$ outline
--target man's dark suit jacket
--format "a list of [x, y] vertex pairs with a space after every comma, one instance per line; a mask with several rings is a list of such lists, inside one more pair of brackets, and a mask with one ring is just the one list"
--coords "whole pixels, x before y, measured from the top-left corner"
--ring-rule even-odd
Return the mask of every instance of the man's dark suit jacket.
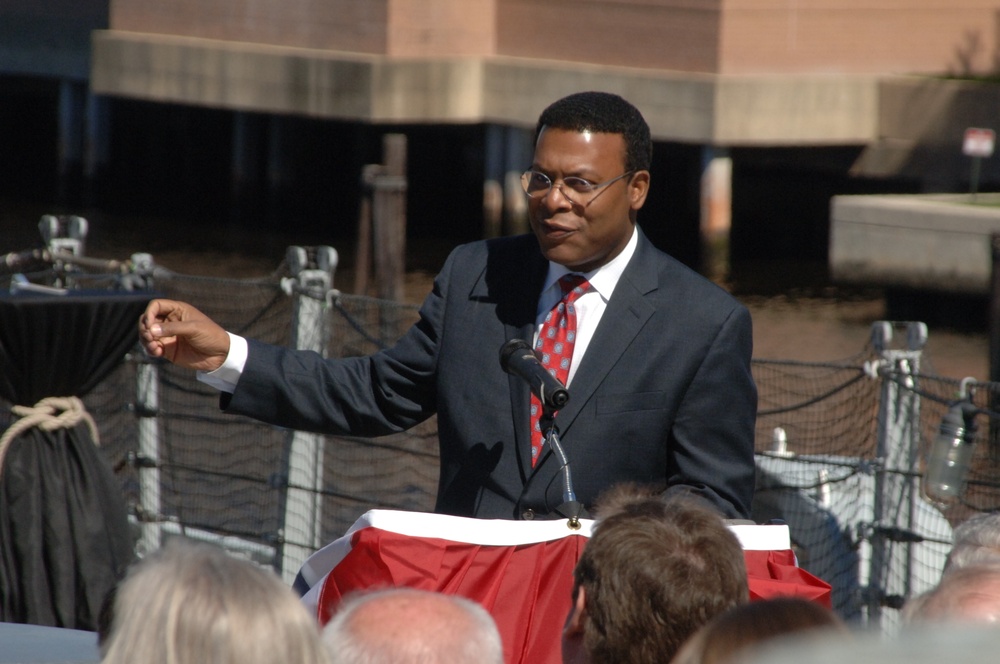
[[[510, 339], [532, 340], [538, 299], [548, 266], [533, 235], [476, 242], [458, 247], [450, 254], [420, 312], [420, 319], [395, 346], [368, 357], [325, 360], [313, 352], [300, 352], [250, 341], [248, 360], [226, 411], [301, 430], [375, 436], [402, 431], [438, 413], [441, 466], [436, 512], [487, 518], [546, 518], [562, 503], [563, 482], [558, 459], [546, 446], [535, 470], [530, 466], [529, 387], [521, 378], [504, 373], [498, 361], [500, 347]], [[570, 400], [555, 418], [578, 500], [589, 508], [602, 490], [622, 481], [658, 484], [668, 492], [691, 491], [710, 501], [728, 517], [747, 518], [754, 487], [753, 443], [757, 396], [751, 373], [751, 323], [748, 311], [729, 294], [652, 246], [641, 232], [637, 249], [620, 279], [569, 388]]]

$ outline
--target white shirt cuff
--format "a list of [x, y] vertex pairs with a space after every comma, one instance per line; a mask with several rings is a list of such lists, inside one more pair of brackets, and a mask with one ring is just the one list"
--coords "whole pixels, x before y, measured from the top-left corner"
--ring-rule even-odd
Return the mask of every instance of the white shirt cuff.
[[223, 364], [217, 369], [211, 372], [196, 371], [196, 379], [220, 391], [232, 394], [235, 389], [243, 370], [248, 356], [248, 345], [245, 338], [227, 332], [230, 339], [230, 350]]

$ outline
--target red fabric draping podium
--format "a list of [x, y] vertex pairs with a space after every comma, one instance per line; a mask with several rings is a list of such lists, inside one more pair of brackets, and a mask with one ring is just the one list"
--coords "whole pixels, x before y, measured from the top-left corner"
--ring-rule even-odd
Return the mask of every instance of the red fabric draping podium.
[[[560, 663], [560, 633], [571, 603], [573, 569], [590, 534], [593, 522], [584, 519], [579, 530], [571, 530], [565, 520], [533, 522], [473, 519], [443, 515], [374, 509], [362, 516], [346, 534], [309, 558], [299, 574], [309, 589], [303, 600], [314, 609], [320, 622], [326, 624], [345, 595], [364, 588], [411, 587], [464, 596], [478, 601], [493, 615], [503, 640], [506, 662]], [[786, 526], [739, 526], [730, 527], [743, 544], [752, 599], [797, 594], [830, 606], [830, 586], [796, 566]]]

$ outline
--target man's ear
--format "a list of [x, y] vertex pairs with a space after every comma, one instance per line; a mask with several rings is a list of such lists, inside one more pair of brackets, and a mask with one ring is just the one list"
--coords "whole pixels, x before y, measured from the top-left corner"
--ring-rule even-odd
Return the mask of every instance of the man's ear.
[[650, 180], [650, 172], [646, 170], [638, 171], [630, 178], [628, 192], [631, 211], [637, 210], [642, 207], [646, 199], [649, 190]]
[[581, 637], [583, 633], [587, 615], [586, 604], [586, 592], [584, 586], [579, 586], [572, 606], [565, 625], [563, 635], [564, 637]]

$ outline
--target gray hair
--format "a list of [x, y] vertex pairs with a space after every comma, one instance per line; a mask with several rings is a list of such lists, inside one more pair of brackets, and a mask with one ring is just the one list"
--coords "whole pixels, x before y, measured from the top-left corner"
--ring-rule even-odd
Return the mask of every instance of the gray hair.
[[478, 603], [463, 597], [409, 588], [391, 588], [352, 594], [345, 599], [323, 631], [322, 638], [332, 657], [333, 664], [393, 664], [397, 662], [418, 662], [425, 664], [503, 664], [503, 648], [499, 633], [491, 615]]
[[235, 558], [218, 547], [177, 537], [169, 540], [165, 546], [132, 567], [117, 591], [110, 630], [103, 648], [102, 664], [204, 664], [328, 664], [329, 658], [320, 640], [318, 622], [307, 610], [295, 593], [272, 572], [249, 561]]
[[985, 513], [973, 516], [956, 527], [953, 533], [953, 545], [945, 564], [945, 572], [971, 565], [983, 563], [1000, 562], [1000, 513]]

